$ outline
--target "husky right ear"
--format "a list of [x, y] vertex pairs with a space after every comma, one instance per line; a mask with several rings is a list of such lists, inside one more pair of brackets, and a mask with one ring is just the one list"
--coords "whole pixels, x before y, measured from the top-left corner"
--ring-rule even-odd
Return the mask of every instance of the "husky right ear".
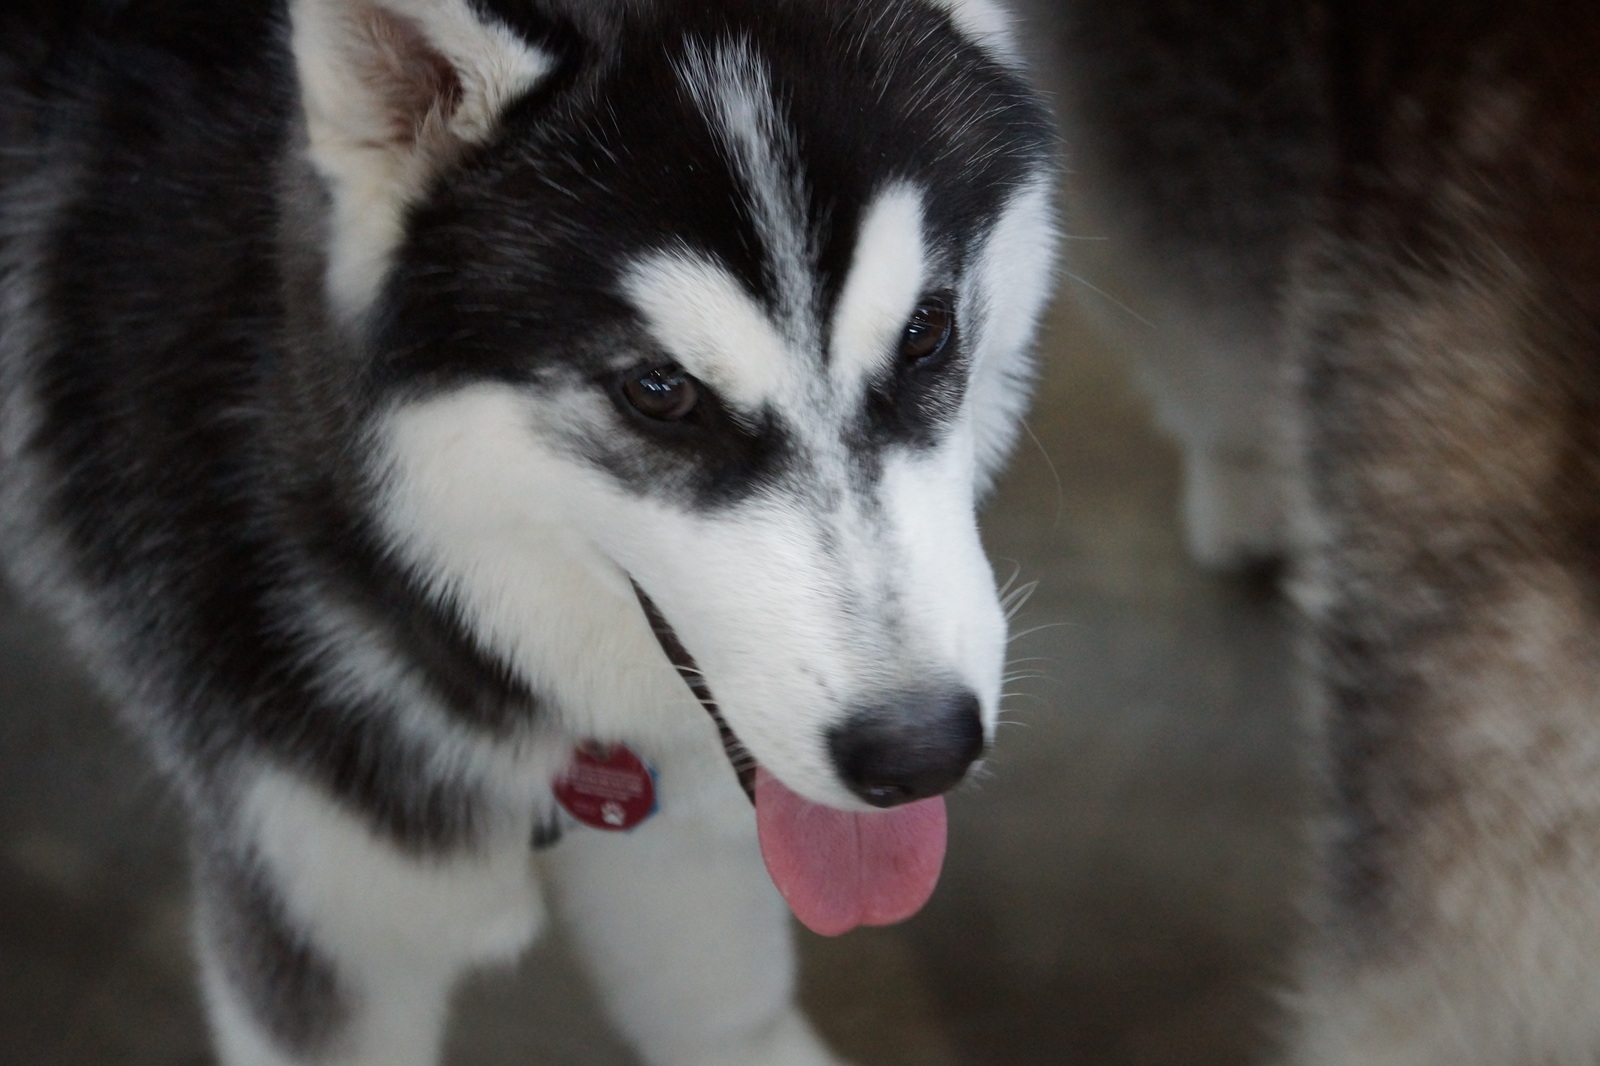
[[487, 141], [504, 106], [547, 74], [555, 64], [551, 56], [517, 37], [509, 28], [477, 14], [469, 0], [291, 0], [293, 50], [307, 131], [309, 160], [331, 188], [332, 210], [328, 235], [327, 289], [336, 309], [357, 316], [368, 307], [380, 287], [398, 241], [404, 212], [468, 145]]

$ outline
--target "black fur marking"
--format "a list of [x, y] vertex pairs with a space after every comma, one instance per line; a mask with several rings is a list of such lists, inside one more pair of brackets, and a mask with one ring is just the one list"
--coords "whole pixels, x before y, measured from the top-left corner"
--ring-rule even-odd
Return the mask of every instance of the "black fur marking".
[[565, 830], [557, 815], [553, 811], [547, 819], [536, 819], [530, 837], [530, 849], [537, 851], [548, 850], [560, 842], [564, 835]]
[[247, 1006], [260, 1028], [288, 1055], [303, 1062], [318, 1059], [333, 1048], [351, 1021], [351, 1001], [332, 962], [321, 954], [305, 932], [294, 927], [260, 866], [251, 860], [201, 851], [196, 855], [195, 874], [205, 937], [210, 941], [224, 980]]
[[455, 606], [431, 598], [399, 563], [378, 547], [377, 538], [358, 518], [340, 515], [338, 507], [329, 501], [325, 513], [305, 517], [308, 545], [322, 586], [336, 602], [346, 603], [374, 636], [392, 648], [396, 658], [453, 717], [492, 736], [504, 738], [531, 724], [539, 713], [539, 701], [526, 681], [507, 663], [471, 637]]
[[692, 416], [672, 424], [649, 423], [626, 408], [626, 402], [617, 398], [625, 436], [588, 437], [582, 455], [643, 492], [666, 492], [691, 499], [704, 510], [730, 504], [779, 481], [797, 461], [791, 434], [771, 411], [764, 411], [754, 420], [732, 411], [708, 387]]
[[[56, 53], [62, 77], [102, 109], [47, 111], [41, 150], [78, 138], [91, 119], [117, 132], [82, 147], [85, 188], [68, 206], [41, 275], [43, 310], [51, 324], [51, 349], [35, 377], [45, 421], [30, 447], [61, 475], [50, 518], [69, 536], [80, 578], [97, 590], [104, 613], [120, 620], [144, 680], [141, 702], [165, 705], [164, 738], [207, 765], [240, 745], [263, 745], [279, 759], [311, 771], [400, 844], [417, 848], [459, 847], [472, 834], [473, 789], [426, 775], [427, 756], [390, 733], [393, 707], [332, 697], [307, 658], [319, 639], [293, 617], [315, 589], [346, 605], [451, 715], [494, 736], [530, 721], [536, 701], [524, 683], [470, 639], [450, 608], [430, 602], [380, 550], [358, 514], [369, 489], [349, 474], [358, 453], [352, 440], [317, 440], [291, 461], [281, 458], [277, 392], [294, 356], [283, 348], [271, 175], [287, 134], [286, 56], [260, 42], [276, 39], [276, 16], [262, 8], [240, 10], [231, 24], [248, 59], [226, 52], [231, 39], [206, 25], [132, 11], [99, 41]], [[291, 430], [303, 434], [313, 426], [296, 413]]]
[[482, 798], [472, 783], [440, 775], [434, 766], [433, 752], [404, 737], [393, 723], [398, 707], [376, 701], [330, 700], [313, 691], [306, 691], [303, 702], [270, 702], [251, 708], [247, 734], [212, 737], [222, 745], [245, 744], [260, 746], [279, 760], [326, 786], [336, 798], [365, 819], [370, 828], [412, 855], [458, 852], [473, 847], [480, 829]]

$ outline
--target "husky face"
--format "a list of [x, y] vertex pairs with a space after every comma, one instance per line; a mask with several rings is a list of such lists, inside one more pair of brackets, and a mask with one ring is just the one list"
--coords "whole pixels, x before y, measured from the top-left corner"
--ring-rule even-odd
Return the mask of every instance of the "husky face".
[[[337, 69], [367, 45], [299, 47], [311, 160], [331, 188], [326, 287], [338, 321], [370, 355], [369, 389], [380, 398], [368, 425], [377, 520], [415, 575], [495, 652], [549, 697], [574, 735], [630, 739], [700, 721], [647, 624], [642, 595], [688, 651], [736, 736], [771, 773], [811, 800], [847, 809], [904, 802], [954, 785], [993, 730], [1006, 627], [975, 525], [974, 504], [1014, 436], [1028, 370], [1023, 353], [1049, 281], [1048, 130], [976, 5], [887, 4], [864, 15], [852, 4], [772, 2], [707, 17], [688, 4], [667, 23], [634, 6], [541, 21], [523, 13], [499, 22], [464, 6], [373, 8], [384, 53], [364, 77]], [[837, 55], [843, 94], [784, 65], [810, 49]], [[837, 98], [880, 101], [881, 107], [834, 114]]]

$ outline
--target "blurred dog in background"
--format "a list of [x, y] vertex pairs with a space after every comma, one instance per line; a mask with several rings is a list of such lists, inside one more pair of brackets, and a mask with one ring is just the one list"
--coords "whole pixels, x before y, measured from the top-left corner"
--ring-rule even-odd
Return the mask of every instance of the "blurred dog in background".
[[1194, 557], [1220, 569], [1288, 558], [1291, 594], [1308, 619], [1323, 793], [1310, 930], [1293, 987], [1288, 1060], [1301, 1066], [1591, 1064], [1600, 1060], [1600, 10], [1583, 4], [1340, 0], [1070, 0], [1067, 129], [1080, 189], [1124, 258], [1119, 267], [1158, 295], [1159, 316], [1140, 341], [1160, 416], [1184, 449], [1186, 530]]

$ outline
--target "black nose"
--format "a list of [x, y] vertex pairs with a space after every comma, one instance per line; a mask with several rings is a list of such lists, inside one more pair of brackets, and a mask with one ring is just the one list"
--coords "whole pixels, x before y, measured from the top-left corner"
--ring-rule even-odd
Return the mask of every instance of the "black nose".
[[836, 768], [845, 784], [866, 802], [879, 807], [891, 807], [943, 793], [959, 782], [985, 745], [977, 695], [961, 688], [909, 691], [884, 703], [859, 710], [829, 733], [829, 747]]

